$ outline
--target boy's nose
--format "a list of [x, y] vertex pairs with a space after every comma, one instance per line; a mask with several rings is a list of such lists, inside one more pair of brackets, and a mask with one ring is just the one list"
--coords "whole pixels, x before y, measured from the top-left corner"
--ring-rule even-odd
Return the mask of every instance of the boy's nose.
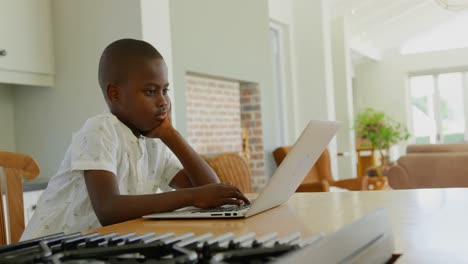
[[162, 107], [166, 107], [168, 106], [168, 102], [164, 96], [161, 96], [160, 101], [159, 99], [157, 103], [159, 107], [164, 108]]

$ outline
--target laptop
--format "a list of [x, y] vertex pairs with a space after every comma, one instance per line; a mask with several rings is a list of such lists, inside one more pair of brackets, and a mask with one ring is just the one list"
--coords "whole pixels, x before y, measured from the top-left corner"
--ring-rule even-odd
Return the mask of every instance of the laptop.
[[202, 209], [194, 207], [186, 207], [170, 212], [158, 213], [142, 216], [145, 218], [164, 219], [225, 218], [246, 218], [281, 205], [289, 199], [301, 183], [313, 166], [336, 133], [340, 126], [340, 122], [330, 121], [319, 121], [311, 120], [301, 134], [287, 155], [268, 182], [266, 186], [254, 200], [249, 205], [245, 204], [240, 206], [232, 205], [228, 205], [220, 207], [207, 209]]

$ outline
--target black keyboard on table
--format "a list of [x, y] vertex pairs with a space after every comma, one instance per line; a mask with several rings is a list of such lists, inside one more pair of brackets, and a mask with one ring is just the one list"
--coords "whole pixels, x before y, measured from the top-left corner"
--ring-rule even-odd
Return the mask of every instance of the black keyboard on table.
[[135, 233], [121, 234], [114, 233], [104, 234], [95, 233], [85, 234], [76, 233], [72, 234], [56, 234], [4, 246], [0, 246], [0, 263], [44, 263], [59, 264], [64, 263], [71, 264], [94, 263], [106, 264], [127, 263], [153, 263], [177, 264], [214, 263], [266, 263], [276, 260], [285, 254], [296, 250], [314, 242], [318, 239], [314, 237], [302, 239], [300, 233], [296, 232], [281, 238], [275, 233], [271, 233], [258, 237], [253, 233], [247, 233], [235, 238], [234, 233], [227, 233], [217, 236], [210, 233], [199, 235], [188, 233], [177, 235], [173, 233], [165, 233], [161, 234], [149, 233], [139, 235]]

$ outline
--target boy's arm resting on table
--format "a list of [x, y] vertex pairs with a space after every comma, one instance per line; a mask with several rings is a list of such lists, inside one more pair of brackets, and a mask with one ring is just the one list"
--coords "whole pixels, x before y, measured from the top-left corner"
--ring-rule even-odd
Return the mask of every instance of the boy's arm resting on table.
[[198, 187], [186, 188], [174, 191], [156, 194], [136, 195], [121, 195], [119, 189], [116, 175], [111, 172], [103, 170], [86, 170], [84, 175], [89, 197], [96, 215], [103, 226], [117, 223], [141, 217], [141, 216], [153, 213], [171, 211], [188, 206], [195, 206], [201, 208], [217, 207], [226, 204], [230, 204], [239, 205], [242, 201], [249, 203], [248, 199], [234, 186], [223, 184], [209, 184]]

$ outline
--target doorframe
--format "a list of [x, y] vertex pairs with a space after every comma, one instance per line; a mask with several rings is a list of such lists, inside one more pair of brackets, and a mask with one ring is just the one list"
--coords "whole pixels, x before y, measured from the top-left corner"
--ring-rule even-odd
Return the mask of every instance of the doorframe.
[[[290, 133], [289, 128], [291, 127], [292, 123], [291, 117], [294, 115], [290, 103], [290, 95], [293, 91], [290, 87], [287, 74], [287, 67], [286, 50], [288, 38], [287, 37], [287, 26], [275, 21], [270, 20], [269, 27], [269, 32], [273, 31], [278, 35], [277, 41], [279, 68], [279, 85], [276, 85], [278, 80], [274, 77], [273, 81], [274, 85], [274, 92], [275, 104], [279, 107], [275, 107], [276, 114], [279, 118], [277, 122], [277, 130], [276, 135], [277, 141], [277, 145], [280, 146], [290, 145]], [[272, 68], [275, 69], [274, 64], [277, 61], [273, 61], [273, 52], [274, 46], [272, 46], [272, 52], [271, 56], [272, 60]], [[277, 76], [276, 72], [273, 72], [273, 76]], [[291, 92], [287, 94], [288, 89]], [[270, 39], [271, 43], [273, 44], [272, 39]]]

